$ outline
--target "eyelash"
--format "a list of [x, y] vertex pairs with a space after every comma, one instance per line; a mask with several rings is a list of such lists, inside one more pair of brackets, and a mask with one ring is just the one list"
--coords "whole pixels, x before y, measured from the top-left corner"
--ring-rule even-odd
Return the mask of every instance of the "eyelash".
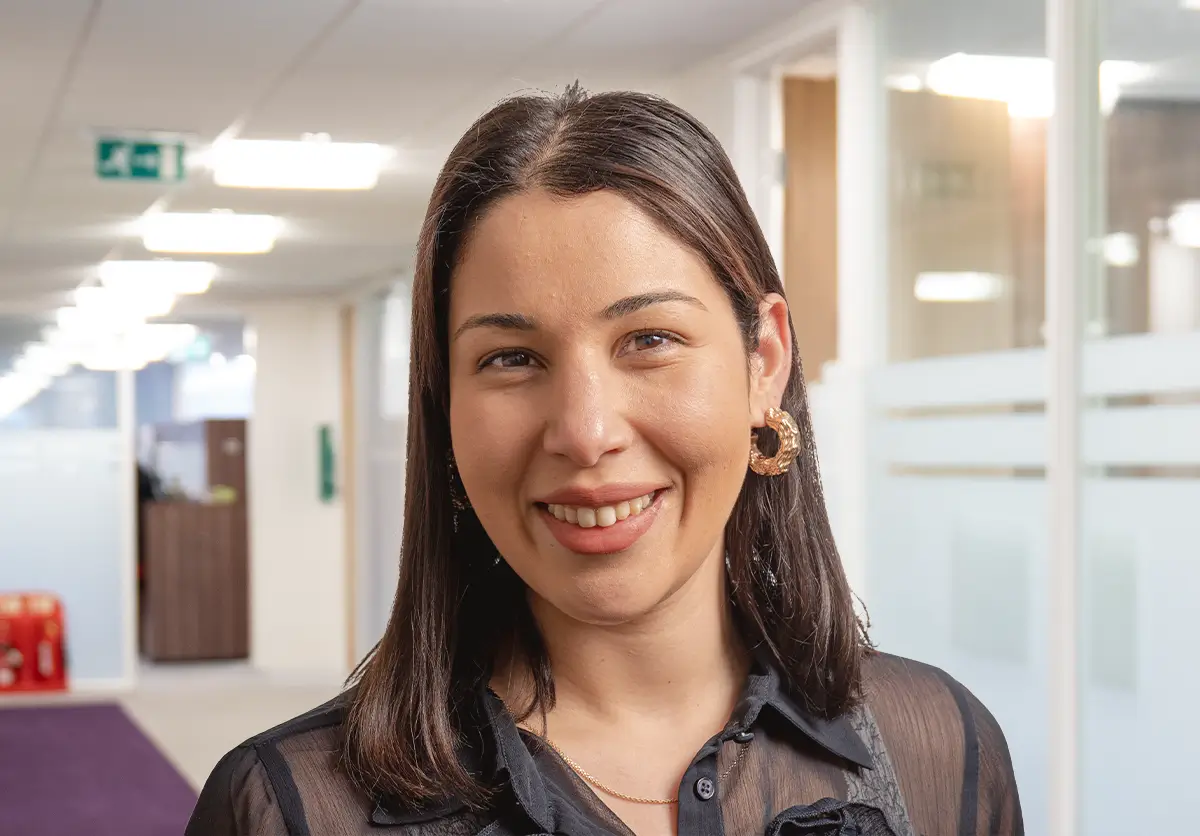
[[[488, 355], [479, 363], [478, 371], [483, 371], [490, 367], [503, 369], [526, 368], [526, 365], [512, 366], [497, 365], [496, 361], [507, 358], [522, 357], [534, 359], [535, 355], [531, 351], [515, 348], [501, 349]], [[661, 338], [664, 342], [658, 345], [639, 350], [634, 349], [639, 353], [657, 351], [665, 348], [669, 344], [683, 344], [683, 338], [672, 332], [661, 330], [650, 330], [631, 333], [628, 337], [625, 344], [647, 337]]]

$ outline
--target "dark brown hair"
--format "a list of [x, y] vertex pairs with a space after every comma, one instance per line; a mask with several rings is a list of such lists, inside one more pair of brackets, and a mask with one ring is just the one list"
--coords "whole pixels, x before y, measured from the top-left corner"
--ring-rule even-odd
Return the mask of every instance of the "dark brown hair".
[[[393, 611], [383, 639], [358, 671], [348, 721], [344, 760], [353, 780], [368, 793], [394, 795], [414, 804], [454, 797], [481, 804], [488, 792], [459, 760], [465, 713], [488, 676], [500, 647], [516, 646], [535, 675], [535, 698], [530, 710], [547, 710], [554, 702], [553, 682], [548, 659], [528, 607], [524, 585], [504, 562], [472, 513], [463, 512], [456, 530], [451, 490], [447, 317], [451, 275], [471, 229], [491, 206], [507, 196], [538, 188], [566, 198], [605, 189], [620, 193], [705, 259], [729, 298], [749, 351], [757, 341], [760, 302], [767, 293], [784, 293], [773, 259], [727, 156], [713, 135], [692, 116], [661, 98], [628, 92], [587, 95], [574, 85], [560, 96], [524, 96], [503, 102], [479, 119], [457, 144], [437, 179], [419, 241], [414, 278], [407, 477], [400, 578]], [[866, 644], [832, 537], [822, 495], [799, 357], [781, 403], [801, 427], [802, 454], [786, 475], [770, 478], [749, 473], [726, 528], [731, 600], [746, 642], [769, 653], [796, 698], [818, 716], [834, 717], [852, 708], [859, 699], [861, 662]]]

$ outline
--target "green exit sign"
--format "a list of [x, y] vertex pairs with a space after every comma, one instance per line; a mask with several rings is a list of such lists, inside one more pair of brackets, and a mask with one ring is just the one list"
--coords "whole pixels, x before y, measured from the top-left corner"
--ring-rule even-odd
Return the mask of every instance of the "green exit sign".
[[185, 171], [184, 162], [185, 148], [183, 142], [162, 142], [109, 138], [103, 138], [96, 142], [96, 173], [101, 179], [167, 182], [177, 182], [184, 179]]

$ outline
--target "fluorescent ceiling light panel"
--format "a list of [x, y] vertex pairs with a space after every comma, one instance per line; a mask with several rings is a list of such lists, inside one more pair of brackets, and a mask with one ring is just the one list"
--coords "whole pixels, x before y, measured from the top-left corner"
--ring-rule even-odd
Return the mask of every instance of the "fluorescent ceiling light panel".
[[145, 216], [141, 222], [143, 246], [150, 252], [189, 253], [261, 254], [271, 252], [282, 229], [282, 221], [274, 216], [213, 212], [209, 213], [164, 213]]
[[1181, 0], [1181, 8], [1188, 10], [1193, 10], [1200, 11], [1200, 0]]
[[151, 363], [163, 360], [172, 352], [194, 340], [197, 333], [196, 326], [185, 324], [146, 324], [92, 343], [80, 354], [80, 361], [85, 368], [98, 371], [138, 370]]
[[209, 262], [190, 261], [150, 260], [146, 261], [106, 261], [99, 265], [99, 277], [104, 287], [118, 293], [134, 294], [167, 291], [179, 295], [202, 294], [208, 290], [218, 271], [217, 265]]
[[60, 308], [56, 313], [56, 321], [58, 328], [58, 335], [54, 344], [75, 347], [82, 342], [102, 336], [119, 332], [143, 323], [145, 318], [133, 310], [91, 306], [86, 308], [76, 307]]
[[110, 317], [117, 320], [130, 317], [143, 319], [164, 316], [172, 310], [175, 302], [175, 294], [168, 289], [162, 288], [141, 288], [130, 291], [119, 291], [109, 287], [97, 286], [85, 286], [76, 290], [75, 295], [76, 307], [82, 310], [86, 316], [90, 314], [101, 317]]
[[996, 300], [1003, 295], [1005, 284], [1003, 277], [996, 274], [977, 272], [924, 272], [918, 275], [914, 288], [915, 299], [924, 302], [983, 302]]
[[1172, 241], [1179, 246], [1194, 248], [1200, 248], [1200, 200], [1179, 204], [1166, 223]]
[[25, 351], [14, 364], [14, 371], [20, 374], [53, 378], [65, 374], [70, 368], [71, 362], [66, 353], [48, 345], [40, 343], [36, 343], [27, 347]]
[[315, 139], [299, 141], [252, 140], [228, 140], [219, 142], [209, 151], [209, 162], [215, 184], [225, 187], [267, 189], [368, 190], [375, 188], [390, 151], [376, 144], [332, 142]]
[[[1054, 113], [1053, 64], [1048, 58], [965, 54], [957, 53], [932, 63], [926, 73], [926, 86], [934, 92], [943, 95], [1003, 102], [1008, 104], [1010, 115], [1017, 118], [1047, 118]], [[1148, 65], [1126, 61], [1105, 61], [1100, 65], [1099, 78], [1101, 106], [1105, 112], [1111, 112], [1125, 87], [1147, 79], [1153, 72]]]
[[0, 419], [14, 412], [32, 400], [41, 392], [49, 386], [52, 378], [47, 375], [31, 372], [19, 372], [14, 370], [0, 378]]
[[885, 79], [885, 83], [888, 88], [904, 92], [920, 92], [924, 87], [922, 80], [919, 76], [911, 74], [889, 76]]

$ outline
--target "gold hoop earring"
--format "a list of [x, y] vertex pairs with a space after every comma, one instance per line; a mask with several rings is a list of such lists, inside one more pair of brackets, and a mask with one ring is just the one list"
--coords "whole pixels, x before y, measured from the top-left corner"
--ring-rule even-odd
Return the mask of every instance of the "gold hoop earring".
[[781, 409], [772, 407], [767, 410], [765, 418], [766, 425], [777, 433], [779, 440], [778, 450], [773, 457], [765, 457], [758, 448], [758, 431], [752, 432], [752, 443], [749, 460], [749, 466], [755, 473], [765, 476], [779, 476], [786, 472], [797, 458], [800, 450], [799, 429], [797, 423], [789, 413]]

